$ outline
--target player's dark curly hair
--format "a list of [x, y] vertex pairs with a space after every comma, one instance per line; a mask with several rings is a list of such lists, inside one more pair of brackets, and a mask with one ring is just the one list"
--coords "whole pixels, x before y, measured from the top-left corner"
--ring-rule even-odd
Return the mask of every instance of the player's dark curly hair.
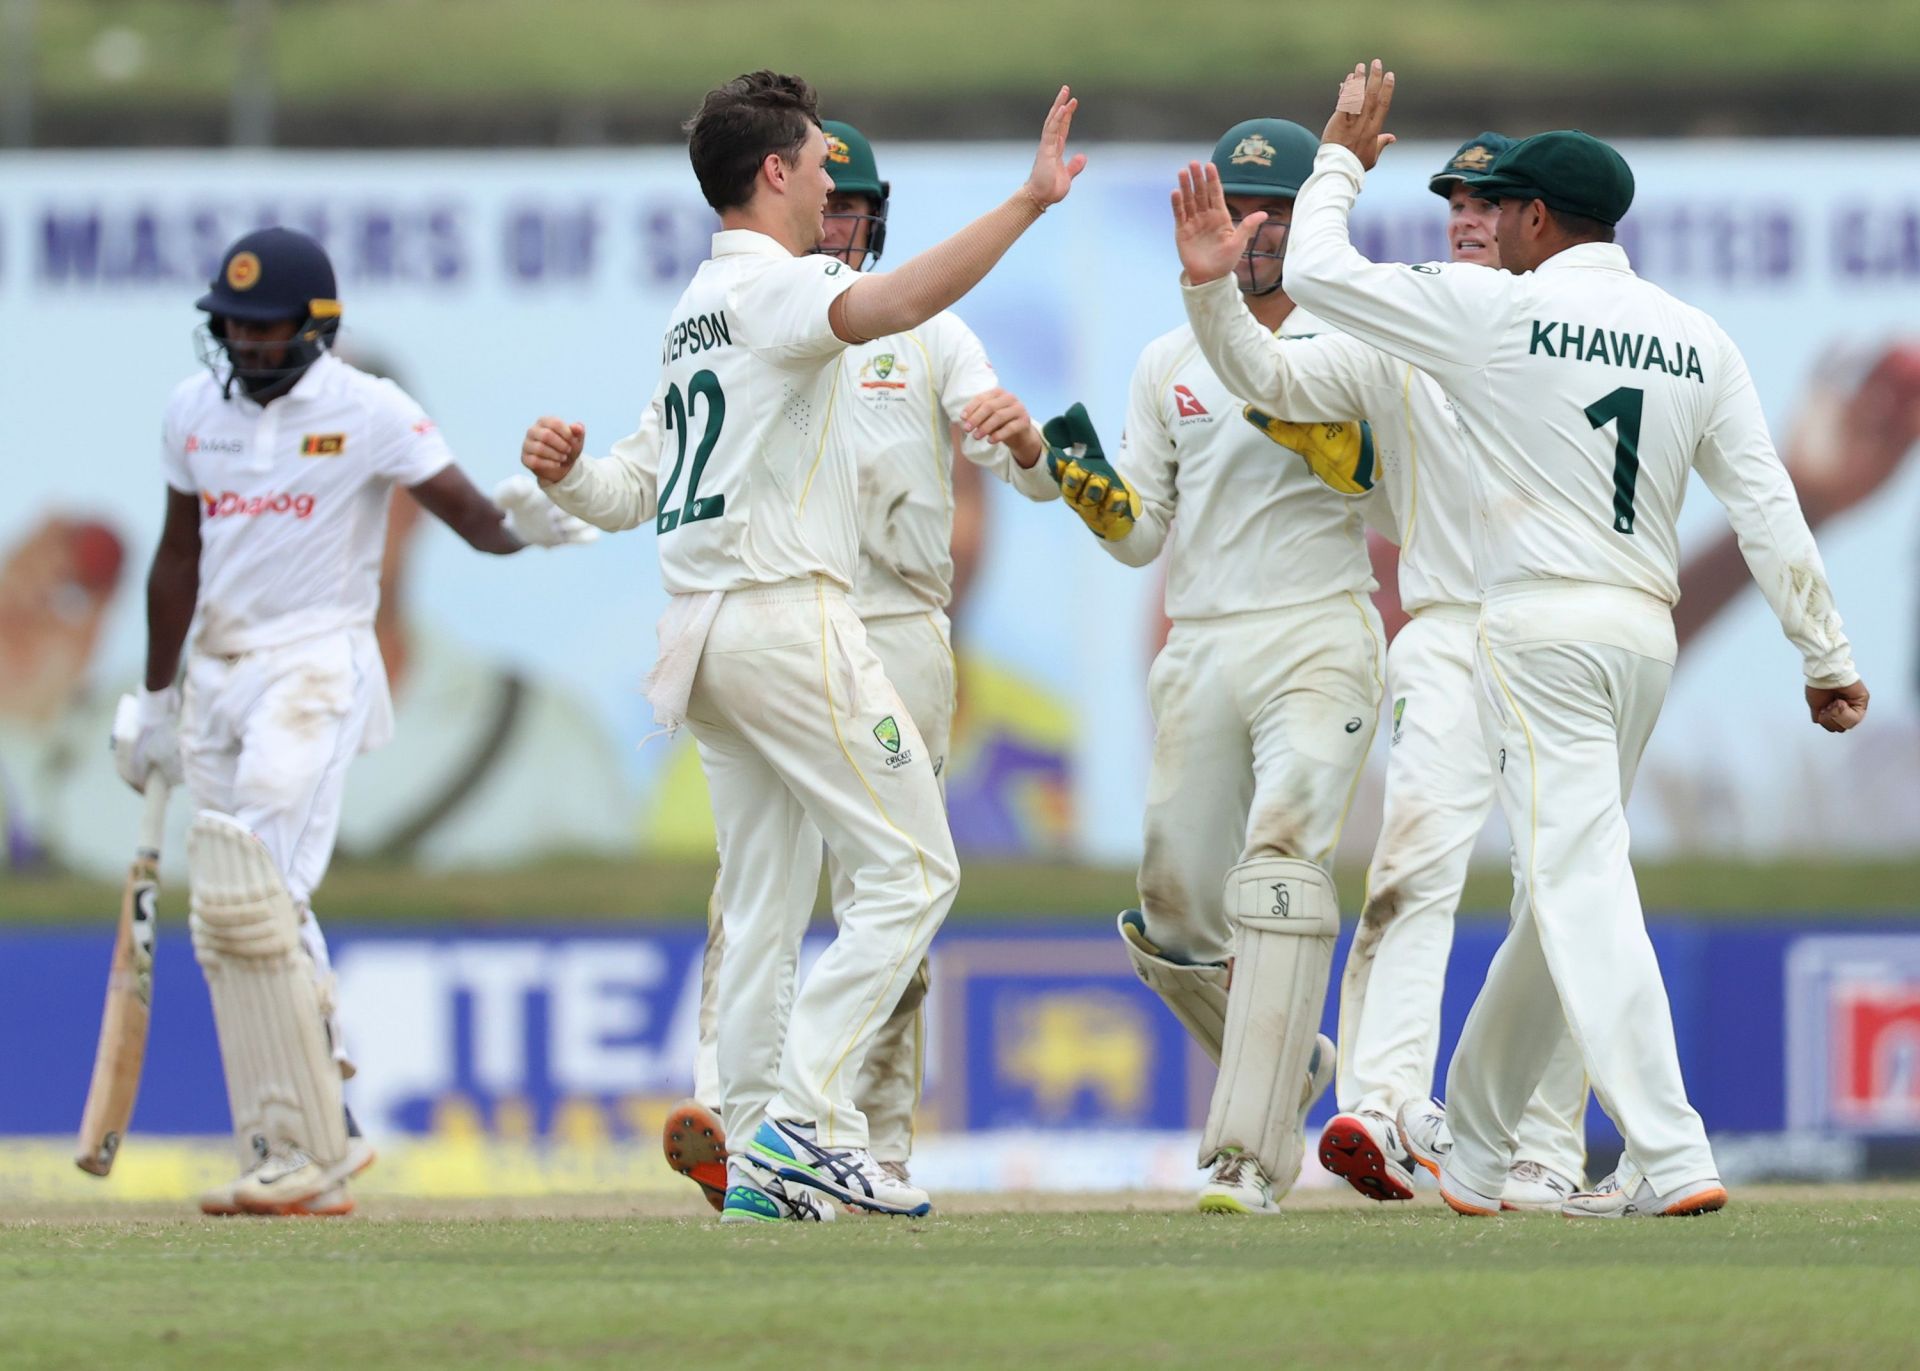
[[788, 163], [796, 161], [812, 126], [819, 125], [816, 93], [804, 79], [763, 69], [741, 76], [706, 94], [697, 113], [683, 125], [689, 136], [689, 156], [705, 199], [717, 211], [740, 207], [750, 200], [759, 168], [768, 154], [777, 153]]

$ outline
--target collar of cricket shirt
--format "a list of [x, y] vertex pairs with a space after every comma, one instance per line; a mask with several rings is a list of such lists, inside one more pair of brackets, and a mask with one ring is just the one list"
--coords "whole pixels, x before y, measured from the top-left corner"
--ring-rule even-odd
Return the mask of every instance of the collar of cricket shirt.
[[794, 255], [786, 247], [770, 236], [752, 229], [723, 229], [712, 236], [712, 256], [735, 255], [763, 255], [779, 257], [790, 257]]
[[1632, 267], [1624, 249], [1616, 243], [1596, 242], [1583, 242], [1562, 250], [1534, 269], [1536, 273], [1564, 269], [1597, 269], [1631, 273]]

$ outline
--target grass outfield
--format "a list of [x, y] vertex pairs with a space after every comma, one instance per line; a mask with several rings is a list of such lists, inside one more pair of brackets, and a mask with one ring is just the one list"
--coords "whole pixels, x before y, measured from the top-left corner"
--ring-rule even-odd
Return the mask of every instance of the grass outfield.
[[1726, 1213], [1689, 1221], [1572, 1224], [1552, 1217], [1458, 1220], [1429, 1200], [1387, 1211], [1350, 1197], [1301, 1206], [1279, 1220], [1208, 1219], [1147, 1197], [1127, 1212], [1040, 1211], [991, 1201], [925, 1221], [845, 1220], [824, 1228], [728, 1229], [703, 1219], [655, 1217], [613, 1200], [562, 1207], [539, 1215], [416, 1206], [344, 1222], [277, 1223], [64, 1211], [0, 1220], [0, 1365], [41, 1368], [327, 1366], [445, 1368], [489, 1366], [1023, 1368], [1262, 1366], [1908, 1367], [1920, 1337], [1920, 1194], [1907, 1187], [1832, 1192], [1742, 1190]]
[[[961, 5], [912, 0], [808, 18], [778, 0], [720, 0], [701, 6], [666, 0], [333, 0], [274, 5], [272, 83], [287, 100], [595, 97], [673, 90], [673, 105], [688, 103], [714, 78], [765, 64], [806, 72], [821, 88], [882, 94], [1039, 93], [1038, 120], [1051, 84], [1069, 78], [1090, 94], [1104, 87], [1179, 91], [1200, 83], [1258, 90], [1307, 70], [1333, 77], [1376, 49], [1408, 75], [1455, 77], [1507, 72], [1633, 81], [1656, 75], [1861, 74], [1912, 71], [1920, 48], [1920, 9], [1905, 0], [1830, 0], [1810, 6], [1779, 0], [1718, 0], [1712, 4], [1620, 4], [1612, 0], [1392, 0], [1367, 7], [1289, 5], [1283, 23], [1249, 24], [1245, 0], [1102, 0], [1098, 6], [1026, 0], [973, 0]], [[118, 106], [156, 97], [221, 102], [237, 61], [232, 6], [196, 0], [60, 0], [38, 5], [39, 88], [46, 93]], [[107, 41], [99, 35], [114, 28], [138, 37]]]
[[[685, 921], [703, 916], [713, 873], [707, 863], [585, 859], [548, 861], [503, 871], [427, 873], [405, 868], [341, 863], [331, 871], [315, 902], [330, 919], [362, 923], [513, 922], [531, 919]], [[1920, 858], [1903, 861], [1801, 862], [1739, 865], [1720, 861], [1638, 865], [1643, 900], [1649, 909], [1734, 917], [1800, 916], [1810, 912], [1896, 918], [1920, 915]], [[1137, 903], [1132, 869], [963, 859], [961, 888], [953, 913], [959, 921], [1102, 915]], [[100, 923], [118, 913], [119, 885], [67, 877], [0, 879], [0, 927]], [[1487, 917], [1504, 917], [1512, 889], [1503, 867], [1476, 869], [1468, 883], [1462, 909]], [[1348, 868], [1336, 873], [1344, 911], [1358, 911], [1365, 872]], [[162, 890], [161, 917], [185, 907], [179, 889]]]

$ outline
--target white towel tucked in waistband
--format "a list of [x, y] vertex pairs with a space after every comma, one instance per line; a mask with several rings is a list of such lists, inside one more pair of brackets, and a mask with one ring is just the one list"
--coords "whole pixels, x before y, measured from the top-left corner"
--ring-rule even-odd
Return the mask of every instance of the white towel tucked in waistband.
[[724, 590], [673, 596], [657, 624], [659, 656], [644, 682], [643, 691], [653, 710], [658, 731], [641, 742], [663, 733], [670, 738], [684, 723], [692, 687], [705, 642], [725, 594]]

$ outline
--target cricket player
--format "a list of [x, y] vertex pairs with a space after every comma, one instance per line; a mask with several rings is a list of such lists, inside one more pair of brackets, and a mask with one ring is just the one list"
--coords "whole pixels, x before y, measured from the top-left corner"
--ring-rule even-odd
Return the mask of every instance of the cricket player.
[[[1495, 777], [1472, 705], [1473, 636], [1480, 606], [1469, 539], [1469, 458], [1451, 401], [1426, 373], [1364, 341], [1332, 331], [1305, 340], [1274, 336], [1245, 309], [1231, 273], [1241, 248], [1219, 176], [1195, 164], [1175, 196], [1176, 234], [1190, 283], [1184, 290], [1189, 319], [1204, 356], [1226, 384], [1260, 410], [1294, 419], [1347, 414], [1366, 418], [1376, 442], [1376, 476], [1393, 509], [1401, 604], [1410, 615], [1386, 655], [1392, 731], [1382, 829], [1342, 983], [1337, 1114], [1321, 1133], [1321, 1163], [1372, 1199], [1412, 1199], [1414, 1163], [1395, 1125], [1401, 1106], [1426, 1100], [1433, 1089], [1442, 992], [1454, 918], [1474, 843], [1494, 803]], [[1587, 1086], [1577, 1050], [1568, 1039], [1521, 1118], [1516, 1155], [1500, 1195], [1508, 1208], [1556, 1208], [1580, 1187], [1585, 1165], [1582, 1118]], [[1453, 261], [1497, 267], [1493, 209], [1463, 188], [1462, 175], [1488, 166], [1512, 140], [1485, 132], [1462, 145], [1428, 184], [1449, 202], [1448, 238]], [[1356, 489], [1351, 473], [1329, 472], [1337, 488]]]
[[[724, 229], [670, 318], [658, 382], [638, 430], [605, 458], [582, 461], [584, 429], [546, 418], [529, 429], [522, 458], [562, 507], [610, 531], [653, 522], [670, 605], [659, 625], [661, 655], [648, 684], [658, 720], [692, 727], [714, 804], [721, 867], [716, 893], [725, 948], [715, 993], [720, 1104], [731, 1149], [722, 1221], [831, 1218], [836, 1202], [883, 1213], [927, 1213], [927, 1193], [880, 1167], [853, 1092], [871, 1043], [907, 991], [957, 890], [957, 866], [931, 750], [875, 653], [850, 599], [860, 569], [859, 464], [850, 444], [843, 386], [850, 348], [921, 327], [958, 300], [1049, 207], [1065, 197], [1085, 158], [1063, 156], [1075, 102], [1062, 87], [1048, 116], [1031, 176], [1005, 203], [893, 271], [865, 276], [818, 248], [833, 182], [813, 90], [798, 78], [757, 71], [709, 92], [689, 126], [691, 163]], [[853, 884], [837, 936], [794, 995], [795, 964], [818, 884], [821, 837]]]
[[[1058, 498], [1059, 490], [1043, 461], [1045, 440], [1018, 399], [1002, 388], [979, 340], [957, 316], [944, 311], [920, 327], [848, 348], [841, 368], [838, 398], [848, 448], [859, 465], [860, 559], [851, 604], [877, 657], [921, 735], [941, 790], [956, 697], [948, 608], [954, 590], [954, 513], [959, 456], [1039, 502]], [[881, 1167], [906, 1181], [922, 1075], [928, 964], [924, 961], [869, 1050], [853, 1096], [868, 1121], [869, 1147]], [[722, 1207], [725, 1185], [725, 1127], [719, 1116], [715, 985], [723, 948], [722, 919], [710, 908], [700, 1016], [701, 1040], [694, 1097], [675, 1107], [664, 1126], [669, 1163], [701, 1185], [711, 1204]], [[849, 123], [823, 121], [832, 184], [819, 251], [863, 272], [877, 264], [884, 249], [890, 194], [868, 139]], [[843, 914], [854, 893], [850, 874], [829, 854], [827, 860], [835, 913]]]
[[342, 1107], [341, 1082], [353, 1070], [333, 1009], [328, 950], [310, 902], [332, 856], [347, 768], [356, 754], [383, 745], [391, 732], [387, 679], [373, 630], [390, 491], [398, 484], [479, 551], [506, 555], [528, 546], [587, 541], [598, 534], [556, 509], [524, 474], [509, 479], [491, 501], [472, 486], [426, 413], [396, 386], [358, 371], [329, 352], [342, 316], [332, 266], [319, 242], [287, 228], [250, 232], [231, 246], [199, 308], [209, 314], [200, 351], [208, 369], [177, 387], [165, 412], [161, 459], [168, 490], [165, 522], [149, 578], [145, 689], [121, 702], [112, 737], [120, 775], [139, 790], [153, 771], [189, 786], [197, 813], [188, 837], [192, 937], [213, 1004], [241, 1173], [200, 1202], [208, 1214], [344, 1214], [353, 1208], [346, 1181], [374, 1158]]
[[1483, 603], [1475, 664], [1479, 713], [1515, 851], [1514, 920], [1471, 1012], [1448, 1074], [1450, 1145], [1436, 1112], [1402, 1111], [1409, 1146], [1440, 1166], [1441, 1194], [1462, 1214], [1498, 1214], [1523, 1108], [1570, 1029], [1598, 1097], [1627, 1141], [1617, 1172], [1562, 1206], [1568, 1216], [1663, 1216], [1715, 1211], [1727, 1201], [1703, 1126], [1683, 1087], [1666, 996], [1631, 871], [1624, 806], [1673, 670], [1678, 553], [1675, 521], [1694, 470], [1726, 508], [1750, 570], [1800, 656], [1811, 720], [1832, 733], [1855, 727], [1869, 704], [1816, 547], [1775, 449], [1740, 351], [1709, 317], [1637, 277], [1612, 236], [1632, 201], [1633, 175], [1617, 151], [1584, 133], [1555, 130], [1519, 142], [1466, 182], [1475, 195], [1497, 202], [1501, 273], [1458, 264], [1403, 266], [1370, 263], [1350, 245], [1346, 216], [1381, 148], [1394, 79], [1377, 61], [1348, 77], [1297, 211], [1288, 286], [1343, 329], [1425, 369], [1455, 399], [1467, 431], [1473, 484], [1473, 548]]
[[[1272, 1215], [1297, 1177], [1304, 1154], [1304, 1112], [1334, 1074], [1333, 1044], [1317, 1033], [1340, 919], [1329, 864], [1378, 720], [1385, 652], [1360, 505], [1324, 485], [1297, 459], [1276, 460], [1274, 441], [1310, 450], [1360, 445], [1360, 424], [1292, 424], [1243, 414], [1244, 400], [1208, 364], [1189, 326], [1149, 343], [1134, 372], [1123, 449], [1109, 468], [1079, 410], [1048, 427], [1065, 496], [1120, 562], [1145, 567], [1171, 542], [1165, 607], [1172, 626], [1148, 678], [1156, 731], [1139, 876], [1140, 910], [1122, 913], [1118, 928], [1135, 969], [1220, 1066], [1198, 1160], [1209, 1173], [1198, 1200], [1204, 1212]], [[1236, 214], [1260, 216], [1266, 227], [1243, 238], [1228, 269], [1255, 327], [1293, 338], [1323, 329], [1281, 289], [1281, 264], [1293, 198], [1311, 170], [1317, 140], [1306, 128], [1280, 119], [1250, 119], [1218, 140], [1211, 158]], [[1314, 413], [1309, 419], [1358, 419], [1355, 413]]]

